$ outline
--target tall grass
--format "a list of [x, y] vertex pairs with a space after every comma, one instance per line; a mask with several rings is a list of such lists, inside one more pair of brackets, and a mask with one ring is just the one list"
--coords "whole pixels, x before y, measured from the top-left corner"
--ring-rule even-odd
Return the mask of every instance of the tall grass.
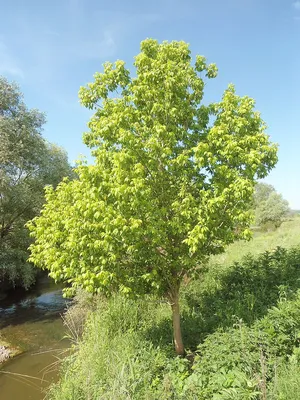
[[297, 355], [292, 355], [289, 360], [289, 361], [280, 366], [279, 367], [274, 380], [274, 386], [273, 390], [270, 395], [270, 400], [299, 400], [300, 396], [300, 371], [299, 356], [299, 352], [297, 352]]
[[158, 324], [167, 317], [167, 311], [165, 305], [154, 302], [154, 299], [148, 298], [148, 301], [133, 301], [115, 295], [112, 299], [99, 301], [97, 310], [90, 316], [86, 325], [86, 331], [77, 351], [73, 356], [66, 360], [63, 371], [63, 379], [59, 385], [51, 390], [49, 396], [53, 399], [114, 399], [151, 398], [153, 385], [156, 380], [162, 379], [162, 371], [172, 353], [171, 338], [171, 326], [169, 332], [170, 346], [163, 349], [153, 345], [147, 337], [147, 332], [154, 325]]

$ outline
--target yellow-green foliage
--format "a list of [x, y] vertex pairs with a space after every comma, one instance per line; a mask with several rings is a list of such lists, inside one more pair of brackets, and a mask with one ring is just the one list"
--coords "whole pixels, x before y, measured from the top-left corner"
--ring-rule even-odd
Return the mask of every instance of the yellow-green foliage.
[[104, 64], [104, 71], [94, 74], [94, 81], [80, 90], [80, 98], [83, 105], [95, 111], [83, 140], [92, 150], [95, 157], [95, 165], [80, 165], [77, 169], [79, 180], [71, 182], [65, 181], [55, 190], [48, 188], [46, 194], [46, 203], [40, 216], [28, 224], [35, 241], [31, 246], [31, 260], [40, 267], [48, 269], [53, 279], [66, 281], [74, 288], [82, 287], [91, 292], [109, 292], [116, 290], [128, 295], [158, 293], [167, 296], [173, 304], [177, 302], [180, 283], [186, 274], [194, 276], [197, 271], [197, 265], [210, 255], [222, 252], [225, 246], [238, 238], [248, 238], [251, 219], [250, 205], [256, 180], [265, 177], [277, 162], [277, 148], [266, 133], [266, 125], [255, 108], [254, 99], [238, 96], [233, 85], [229, 85], [219, 102], [203, 105], [205, 80], [216, 77], [218, 68], [213, 64], [208, 64], [205, 58], [197, 55], [193, 61], [188, 43], [175, 41], [159, 43], [151, 38], [141, 42], [141, 51], [134, 60], [135, 75], [131, 76], [123, 61]]

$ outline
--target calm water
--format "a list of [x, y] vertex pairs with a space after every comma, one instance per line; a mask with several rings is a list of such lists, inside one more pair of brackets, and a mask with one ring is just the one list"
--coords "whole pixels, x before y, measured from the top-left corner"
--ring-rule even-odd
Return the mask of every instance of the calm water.
[[45, 277], [38, 285], [29, 292], [20, 290], [9, 292], [7, 297], [0, 301], [0, 335], [9, 342], [23, 349], [24, 353], [5, 363], [0, 371], [0, 400], [40, 400], [44, 398], [46, 389], [49, 384], [57, 379], [57, 369], [60, 361], [66, 353], [69, 343], [65, 337], [66, 333], [60, 316], [66, 307], [66, 301], [62, 296], [62, 289]]

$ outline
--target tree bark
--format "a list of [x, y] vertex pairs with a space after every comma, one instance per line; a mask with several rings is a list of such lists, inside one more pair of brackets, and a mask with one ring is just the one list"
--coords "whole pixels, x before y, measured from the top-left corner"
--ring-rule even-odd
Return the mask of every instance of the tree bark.
[[171, 301], [172, 315], [173, 325], [173, 329], [175, 348], [177, 355], [181, 355], [181, 356], [185, 354], [184, 346], [183, 344], [181, 331], [180, 318], [179, 294], [179, 289], [177, 289], [170, 297]]

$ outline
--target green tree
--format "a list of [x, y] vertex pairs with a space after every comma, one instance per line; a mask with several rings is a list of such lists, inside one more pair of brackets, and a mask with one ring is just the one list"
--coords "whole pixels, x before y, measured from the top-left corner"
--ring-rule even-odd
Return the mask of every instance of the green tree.
[[265, 183], [260, 182], [256, 184], [255, 189], [254, 198], [254, 202], [255, 224], [265, 229], [271, 228], [275, 228], [279, 227], [285, 218], [289, 215], [290, 211], [289, 205], [287, 201], [283, 198], [281, 194], [277, 193], [273, 186]]
[[50, 275], [55, 279], [68, 281], [74, 289], [81, 287], [93, 292], [118, 290], [127, 295], [141, 295], [145, 293], [156, 293], [167, 298], [172, 308], [175, 348], [178, 354], [184, 353], [180, 324], [179, 299], [180, 284], [185, 276], [196, 276], [199, 272], [199, 266], [209, 255], [222, 252], [225, 246], [238, 238], [248, 238], [251, 234], [248, 228], [251, 218], [250, 204], [256, 178], [263, 178], [277, 161], [277, 150], [265, 133], [265, 125], [258, 112], [254, 111], [254, 100], [237, 96], [232, 84], [225, 92], [221, 101], [207, 106], [202, 103], [205, 78], [213, 78], [218, 74], [215, 64], [208, 65], [204, 57], [198, 55], [193, 65], [188, 45], [183, 42], [163, 42], [147, 39], [141, 43], [141, 52], [135, 59], [136, 76], [132, 78], [123, 61], [104, 64], [104, 72], [94, 74], [95, 81], [79, 91], [83, 105], [96, 111], [89, 124], [90, 131], [84, 134], [84, 142], [94, 151], [95, 165], [81, 165], [76, 169], [80, 180], [60, 183], [57, 190], [48, 187], [46, 195], [47, 201], [40, 216], [28, 225], [36, 242], [31, 245], [31, 260], [39, 266], [50, 270]]
[[270, 194], [266, 201], [264, 201], [256, 208], [255, 213], [256, 224], [261, 227], [267, 229], [271, 227], [278, 228], [284, 220], [289, 214], [290, 210], [288, 202], [284, 199], [281, 194], [280, 194], [275, 191]]
[[0, 77], [0, 283], [9, 281], [13, 284], [21, 282], [26, 287], [33, 283], [36, 269], [27, 261], [28, 253], [27, 249], [30, 243], [28, 232], [24, 225], [27, 221], [37, 215], [42, 206], [44, 199], [44, 186], [50, 184], [57, 185], [64, 176], [70, 176], [71, 171], [65, 151], [55, 145], [46, 142], [41, 135], [42, 128], [45, 122], [45, 116], [37, 110], [29, 110], [24, 103], [21, 93], [16, 85], [10, 83], [4, 78]]
[[272, 193], [276, 192], [274, 187], [272, 185], [264, 183], [265, 182], [259, 182], [255, 184], [254, 199], [254, 207], [257, 208], [258, 208], [261, 203], [267, 200]]

